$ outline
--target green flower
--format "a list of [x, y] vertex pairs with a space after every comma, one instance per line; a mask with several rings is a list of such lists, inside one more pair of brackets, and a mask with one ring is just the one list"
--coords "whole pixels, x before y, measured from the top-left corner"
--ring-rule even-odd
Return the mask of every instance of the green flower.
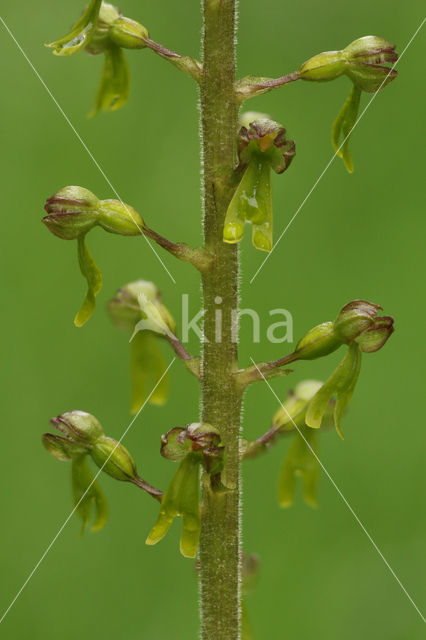
[[54, 54], [60, 56], [74, 55], [84, 49], [91, 55], [104, 54], [105, 60], [100, 84], [97, 93], [94, 108], [90, 115], [94, 116], [100, 111], [113, 111], [119, 109], [127, 102], [130, 90], [130, 77], [128, 63], [121, 48], [138, 49], [145, 48], [147, 39], [149, 35], [145, 27], [130, 19], [123, 17], [116, 7], [100, 0], [92, 0], [80, 19], [72, 28], [68, 34], [60, 39], [45, 46], [53, 49]]
[[[364, 300], [353, 300], [342, 308], [334, 322], [325, 322], [311, 329], [298, 343], [294, 352], [282, 359], [286, 364], [299, 360], [310, 360], [326, 356], [343, 345], [348, 345], [347, 355], [328, 380], [317, 391], [306, 410], [306, 419], [303, 415], [303, 404], [291, 397], [289, 403], [295, 403], [295, 408], [291, 406], [292, 412], [296, 408], [302, 412], [299, 417], [311, 428], [319, 428], [331, 398], [336, 397], [334, 412], [334, 423], [338, 433], [342, 438], [341, 421], [343, 413], [353, 394], [360, 370], [362, 353], [372, 353], [382, 348], [394, 331], [394, 319], [390, 316], [379, 316], [380, 306]], [[281, 410], [277, 413], [282, 421], [285, 417]], [[289, 429], [292, 425], [287, 420]], [[277, 417], [277, 424], [281, 426]]]
[[283, 173], [289, 166], [295, 154], [295, 145], [293, 141], [287, 140], [285, 136], [286, 132], [282, 126], [261, 114], [247, 113], [240, 118], [242, 126], [239, 132], [238, 144], [240, 165], [238, 170], [243, 172], [241, 180], [236, 189], [227, 211], [223, 233], [224, 242], [232, 244], [240, 241], [243, 235], [245, 222], [249, 222], [252, 226], [252, 243], [256, 248], [267, 251], [271, 251], [273, 242], [273, 226], [272, 199], [270, 179], [271, 168], [278, 174]]
[[119, 442], [105, 435], [101, 425], [95, 416], [83, 411], [70, 411], [51, 419], [51, 424], [61, 432], [61, 436], [54, 434], [47, 433], [42, 436], [42, 442], [48, 452], [61, 461], [71, 461], [71, 473], [74, 504], [77, 513], [82, 521], [82, 530], [84, 531], [94, 512], [94, 521], [91, 530], [97, 530], [103, 527], [107, 520], [108, 512], [107, 502], [88, 465], [88, 458], [91, 458], [98, 468], [111, 477], [117, 480], [131, 483], [141, 488], [157, 500], [161, 499], [162, 493], [147, 483], [138, 475], [135, 463], [127, 449]]
[[318, 54], [307, 61], [299, 68], [298, 75], [300, 79], [319, 82], [333, 80], [342, 75], [349, 77], [353, 84], [352, 88], [332, 127], [332, 141], [336, 154], [343, 159], [347, 170], [352, 173], [354, 168], [349, 147], [349, 141], [352, 130], [357, 120], [360, 104], [361, 92], [373, 93], [385, 87], [398, 76], [396, 70], [386, 64], [395, 64], [398, 58], [394, 45], [377, 36], [366, 36], [356, 40], [340, 51], [330, 51]]
[[131, 354], [130, 359], [131, 389], [131, 412], [136, 413], [142, 406], [148, 397], [151, 404], [162, 405], [167, 401], [169, 386], [169, 377], [167, 373], [167, 364], [159, 344], [159, 338], [175, 331], [175, 323], [170, 313], [161, 301], [161, 295], [156, 286], [151, 282], [140, 280], [123, 286], [107, 306], [112, 320], [118, 328], [132, 332], [130, 343]]
[[97, 225], [110, 233], [129, 236], [137, 236], [143, 232], [144, 222], [139, 214], [131, 206], [116, 200], [99, 200], [95, 195], [85, 188], [77, 186], [68, 186], [58, 191], [46, 201], [45, 210], [48, 215], [44, 217], [42, 221], [53, 234], [62, 239], [71, 240], [77, 240], [78, 248], [78, 259], [81, 272], [87, 282], [88, 288], [86, 296], [74, 320], [75, 325], [79, 327], [83, 326], [94, 312], [96, 297], [102, 288], [102, 274], [86, 244], [86, 234]]

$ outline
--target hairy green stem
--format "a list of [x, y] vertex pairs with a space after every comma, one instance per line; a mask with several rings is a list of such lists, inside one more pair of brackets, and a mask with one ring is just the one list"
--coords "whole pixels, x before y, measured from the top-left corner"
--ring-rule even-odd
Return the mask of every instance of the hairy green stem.
[[227, 490], [212, 489], [208, 475], [203, 477], [202, 522], [200, 545], [200, 579], [202, 640], [239, 640], [241, 611], [240, 578], [240, 470], [239, 447], [240, 417], [242, 392], [233, 375], [238, 368], [237, 346], [233, 332], [233, 320], [238, 304], [238, 248], [234, 245], [225, 244], [222, 237], [225, 214], [233, 192], [232, 177], [236, 161], [236, 144], [237, 108], [234, 88], [235, 70], [235, 40], [236, 0], [204, 0], [203, 71], [201, 82], [201, 112], [204, 183], [204, 230], [206, 247], [214, 256], [213, 262], [202, 274], [204, 305], [204, 341], [201, 372], [202, 398], [202, 420], [218, 428], [226, 449], [226, 458], [222, 481]]

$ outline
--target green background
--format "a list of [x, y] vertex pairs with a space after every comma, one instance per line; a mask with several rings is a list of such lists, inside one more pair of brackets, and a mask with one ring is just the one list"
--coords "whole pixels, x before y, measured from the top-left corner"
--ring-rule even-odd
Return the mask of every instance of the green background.
[[[344, 424], [345, 442], [331, 432], [321, 437], [321, 460], [419, 607], [425, 595], [424, 577], [424, 360], [421, 353], [424, 318], [424, 182], [422, 78], [425, 35], [421, 32], [400, 62], [400, 78], [375, 99], [352, 136], [355, 173], [348, 176], [341, 161], [335, 160], [252, 286], [248, 282], [265, 255], [252, 248], [247, 236], [242, 245], [241, 304], [258, 310], [265, 328], [270, 308], [284, 307], [293, 313], [295, 340], [316, 323], [332, 319], [343, 304], [358, 297], [379, 303], [396, 318], [396, 332], [382, 352], [365, 356], [359, 384]], [[176, 280], [175, 286], [143, 239], [116, 237], [94, 231], [88, 241], [105, 278], [96, 314], [81, 331], [71, 323], [84, 292], [73, 245], [54, 238], [40, 222], [45, 198], [66, 184], [82, 184], [102, 198], [115, 196], [5, 29], [0, 25], [2, 199], [2, 420], [0, 484], [0, 608], [5, 610], [71, 511], [68, 466], [49, 457], [39, 442], [51, 416], [79, 407], [98, 416], [110, 436], [120, 437], [129, 422], [128, 337], [114, 329], [106, 316], [104, 305], [120, 285], [140, 277], [157, 282], [168, 307], [179, 321], [181, 293], [188, 293], [194, 313], [200, 306], [199, 280], [190, 266], [161, 255]], [[277, 473], [289, 441], [283, 441], [266, 457], [247, 463], [244, 469], [244, 548], [261, 556], [261, 577], [248, 601], [255, 639], [414, 640], [423, 637], [422, 620], [328, 479], [321, 475], [319, 510], [313, 511], [298, 498], [292, 509], [279, 510], [276, 499]], [[197, 93], [192, 80], [149, 52], [128, 52], [132, 73], [132, 97], [123, 111], [87, 120], [103, 60], [82, 54], [68, 59], [56, 59], [41, 45], [62, 35], [82, 9], [79, 0], [2, 1], [2, 16], [123, 199], [133, 205], [158, 232], [196, 246], [201, 240]], [[0, 636], [9, 639], [122, 638], [128, 640], [196, 639], [198, 631], [197, 586], [194, 564], [178, 555], [179, 522], [160, 545], [150, 549], [143, 544], [159, 506], [133, 487], [100, 478], [110, 504], [110, 521], [102, 532], [79, 537], [79, 522], [73, 516], [2, 624]], [[315, 52], [343, 47], [357, 37], [372, 33], [396, 42], [400, 53], [421, 22], [420, 5], [414, 1], [294, 2], [244, 0], [239, 8], [238, 73], [276, 76], [292, 71]], [[273, 178], [276, 239], [331, 158], [330, 127], [349, 90], [347, 78], [328, 84], [297, 83], [248, 103], [250, 109], [267, 111], [284, 124], [297, 144], [297, 157], [287, 174]], [[125, 439], [143, 477], [164, 489], [175, 468], [158, 454], [160, 435], [170, 427], [198, 420], [198, 387], [177, 362], [173, 364], [170, 400], [163, 409], [147, 405]], [[201, 21], [199, 3], [122, 0], [122, 12], [146, 25], [154, 39], [180, 52], [197, 55]], [[265, 384], [249, 390], [244, 415], [244, 433], [253, 438], [268, 428], [278, 404]], [[278, 357], [291, 350], [289, 345], [252, 344], [247, 318], [241, 331], [241, 363]], [[341, 353], [321, 361], [297, 365], [295, 374], [272, 384], [282, 398], [289, 386], [306, 377], [327, 377]]]

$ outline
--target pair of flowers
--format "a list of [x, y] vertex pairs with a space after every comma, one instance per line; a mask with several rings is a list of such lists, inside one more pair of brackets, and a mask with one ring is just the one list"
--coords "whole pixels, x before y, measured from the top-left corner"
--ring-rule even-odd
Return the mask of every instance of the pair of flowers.
[[[227, 211], [223, 235], [224, 241], [231, 244], [241, 241], [245, 222], [252, 223], [252, 242], [255, 247], [269, 252], [272, 248], [272, 201], [270, 179], [271, 168], [279, 175], [288, 169], [295, 154], [295, 142], [286, 138], [286, 130], [279, 124], [263, 114], [255, 113], [248, 113], [241, 116], [238, 137], [239, 166], [237, 170], [240, 180]], [[389, 84], [397, 75], [395, 69], [387, 67], [385, 63], [395, 63], [398, 57], [394, 46], [380, 37], [368, 36], [354, 41], [343, 50], [326, 52], [317, 55], [305, 62], [295, 74], [295, 78], [315, 82], [331, 81], [343, 75], [349, 77], [353, 84], [351, 91], [332, 127], [332, 141], [336, 154], [342, 158], [348, 171], [353, 172], [353, 163], [349, 147], [350, 134], [357, 120], [362, 91], [369, 93], [375, 92]]]
[[295, 351], [286, 358], [286, 363], [314, 359], [328, 355], [343, 345], [347, 345], [347, 353], [341, 362], [325, 383], [312, 380], [304, 381], [297, 386], [294, 392], [290, 392], [286, 400], [274, 416], [271, 429], [274, 435], [284, 431], [294, 431], [295, 435], [282, 467], [279, 483], [279, 502], [282, 507], [288, 506], [293, 503], [297, 476], [301, 476], [304, 500], [313, 507], [317, 505], [317, 489], [320, 467], [318, 456], [318, 439], [317, 434], [320, 427], [327, 428], [334, 425], [339, 436], [343, 439], [341, 425], [342, 417], [353, 395], [360, 372], [362, 353], [371, 353], [380, 350], [392, 334], [394, 319], [390, 316], [377, 316], [381, 306], [362, 300], [354, 300], [343, 307], [334, 322], [323, 323], [311, 329], [297, 345]]
[[159, 516], [146, 541], [147, 545], [154, 545], [165, 536], [176, 516], [182, 516], [183, 521], [180, 548], [182, 555], [191, 558], [196, 557], [201, 526], [199, 497], [200, 467], [204, 466], [211, 474], [219, 474], [222, 464], [223, 452], [218, 431], [209, 425], [195, 423], [184, 428], [174, 428], [162, 437], [161, 453], [165, 458], [181, 463], [164, 494], [139, 477], [132, 457], [122, 444], [106, 436], [99, 421], [92, 415], [82, 411], [71, 411], [51, 419], [51, 424], [60, 431], [62, 435], [46, 433], [42, 436], [43, 443], [48, 452], [59, 460], [72, 462], [71, 472], [74, 504], [81, 520], [83, 532], [94, 513], [92, 530], [99, 530], [106, 522], [108, 514], [107, 502], [88, 465], [88, 457], [103, 471], [116, 480], [133, 483], [161, 502]]

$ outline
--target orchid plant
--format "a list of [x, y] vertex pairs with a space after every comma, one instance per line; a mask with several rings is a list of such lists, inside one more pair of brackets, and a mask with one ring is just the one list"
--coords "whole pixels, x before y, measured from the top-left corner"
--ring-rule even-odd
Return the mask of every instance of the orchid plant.
[[[304, 501], [316, 506], [319, 473], [318, 436], [333, 427], [343, 439], [342, 418], [355, 390], [363, 355], [381, 350], [393, 331], [393, 317], [382, 315], [379, 305], [358, 299], [344, 305], [335, 317], [314, 327], [298, 342], [294, 351], [273, 361], [240, 366], [235, 336], [238, 307], [239, 246], [247, 222], [252, 228], [253, 248], [270, 253], [273, 247], [273, 220], [271, 170], [280, 175], [286, 173], [295, 159], [296, 147], [281, 124], [264, 114], [242, 110], [246, 100], [297, 81], [328, 82], [345, 75], [353, 86], [332, 127], [332, 144], [350, 173], [354, 168], [348, 143], [358, 115], [362, 93], [375, 93], [388, 85], [398, 75], [391, 65], [398, 59], [394, 46], [378, 36], [360, 37], [342, 50], [324, 52], [310, 58], [297, 70], [277, 78], [247, 76], [235, 79], [236, 0], [203, 0], [202, 61], [173, 52], [150, 38], [147, 28], [101, 0], [92, 0], [68, 34], [48, 45], [58, 57], [81, 53], [104, 56], [104, 66], [92, 113], [115, 111], [125, 105], [130, 95], [130, 76], [124, 50], [150, 50], [192, 77], [199, 86], [202, 145], [204, 246], [196, 248], [170, 241], [151, 229], [133, 207], [119, 200], [100, 199], [84, 186], [65, 186], [46, 199], [44, 224], [57, 238], [76, 241], [80, 270], [87, 283], [87, 292], [73, 322], [81, 328], [93, 315], [103, 278], [85, 239], [94, 227], [123, 236], [145, 236], [176, 257], [194, 266], [201, 276], [204, 305], [204, 334], [199, 355], [189, 354], [179, 338], [175, 322], [154, 283], [140, 279], [122, 286], [107, 306], [112, 322], [131, 337], [131, 413], [137, 414], [147, 401], [161, 406], [167, 399], [170, 374], [159, 343], [167, 342], [189, 373], [200, 381], [201, 416], [195, 406], [193, 424], [164, 426], [159, 453], [178, 466], [167, 489], [159, 490], [138, 475], [134, 459], [121, 443], [106, 435], [98, 419], [85, 411], [72, 410], [50, 420], [59, 433], [42, 435], [45, 448], [57, 459], [70, 462], [74, 504], [84, 529], [100, 530], [107, 521], [107, 501], [96, 479], [101, 470], [116, 480], [133, 484], [159, 503], [159, 518], [146, 529], [148, 546], [156, 544], [166, 535], [175, 518], [182, 517], [181, 554], [197, 561], [200, 584], [201, 636], [204, 640], [247, 640], [251, 635], [242, 597], [253, 580], [257, 561], [241, 549], [241, 494], [240, 473], [242, 462], [266, 453], [283, 435], [292, 438], [279, 477], [279, 503], [283, 508], [293, 504], [297, 479], [301, 478]], [[340, 348], [345, 352], [342, 361], [325, 382], [307, 379], [288, 392], [267, 431], [254, 440], [245, 439], [241, 416], [244, 394], [249, 385], [291, 373], [284, 367], [302, 360], [322, 359]], [[221, 297], [223, 317], [219, 339], [215, 320], [215, 299]], [[90, 465], [100, 469], [95, 477]]]

